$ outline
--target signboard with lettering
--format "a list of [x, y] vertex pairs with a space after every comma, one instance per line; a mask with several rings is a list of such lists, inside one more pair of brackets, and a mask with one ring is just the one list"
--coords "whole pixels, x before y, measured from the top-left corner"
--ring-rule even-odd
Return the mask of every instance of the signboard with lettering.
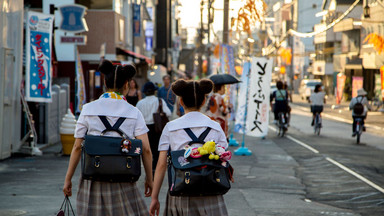
[[60, 39], [61, 43], [76, 43], [78, 45], [86, 45], [86, 36], [84, 35], [80, 35], [82, 36], [61, 36]]
[[54, 16], [35, 12], [29, 11], [27, 16], [26, 41], [26, 69], [25, 94], [27, 101], [42, 102], [51, 102], [51, 62], [52, 32]]
[[83, 31], [88, 31], [88, 28], [85, 21], [84, 16], [87, 8], [81, 5], [75, 4], [71, 5], [67, 5], [61, 6], [60, 5], [59, 10], [62, 16], [62, 21], [59, 28], [64, 31], [76, 33], [85, 32]]
[[266, 58], [259, 58], [253, 57], [251, 63], [251, 68], [248, 87], [249, 89], [248, 96], [247, 111], [246, 130], [246, 134], [250, 136], [263, 137], [267, 135], [268, 131], [269, 118], [270, 100], [270, 87], [272, 71], [273, 60]]
[[140, 37], [141, 33], [141, 6], [138, 4], [133, 4], [133, 33], [135, 37]]

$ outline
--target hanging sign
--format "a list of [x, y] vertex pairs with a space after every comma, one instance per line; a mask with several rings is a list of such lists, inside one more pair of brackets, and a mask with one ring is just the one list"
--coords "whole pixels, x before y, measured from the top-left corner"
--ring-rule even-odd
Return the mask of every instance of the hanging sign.
[[26, 42], [26, 78], [25, 82], [26, 88], [26, 101], [43, 102], [51, 102], [51, 65], [52, 61], [51, 60], [52, 32], [54, 16], [30, 11], [27, 17]]
[[253, 57], [251, 63], [251, 68], [249, 80], [248, 91], [247, 113], [246, 128], [246, 134], [250, 136], [263, 137], [267, 135], [268, 131], [269, 118], [270, 100], [270, 87], [272, 71], [273, 60], [266, 58], [259, 58]]
[[66, 5], [59, 7], [59, 10], [62, 16], [62, 21], [59, 28], [64, 31], [75, 33], [79, 33], [81, 32], [88, 31], [88, 28], [86, 22], [84, 18], [84, 15], [87, 9], [87, 8], [81, 5], [75, 4], [71, 5]]

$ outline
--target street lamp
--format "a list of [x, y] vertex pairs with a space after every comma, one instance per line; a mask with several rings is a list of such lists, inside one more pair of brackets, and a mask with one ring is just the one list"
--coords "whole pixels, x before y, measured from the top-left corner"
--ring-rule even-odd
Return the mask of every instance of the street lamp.
[[370, 18], [370, 7], [368, 6], [368, 2], [364, 8], [363, 7], [363, 12], [364, 18]]

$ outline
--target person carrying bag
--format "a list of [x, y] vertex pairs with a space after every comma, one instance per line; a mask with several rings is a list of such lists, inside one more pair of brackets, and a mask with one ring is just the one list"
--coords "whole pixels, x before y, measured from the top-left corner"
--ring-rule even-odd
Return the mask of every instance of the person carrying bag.
[[[142, 196], [135, 182], [140, 174], [136, 172], [119, 173], [118, 169], [129, 170], [136, 170], [128, 168], [139, 167], [137, 160], [141, 154], [145, 172], [144, 194], [148, 197], [152, 191], [152, 156], [147, 135], [148, 129], [145, 124], [144, 118], [139, 110], [128, 103], [123, 95], [127, 94], [129, 81], [134, 75], [136, 71], [132, 65], [121, 66], [113, 65], [111, 61], [104, 60], [99, 67], [99, 71], [104, 74], [104, 80], [107, 90], [100, 98], [83, 106], [78, 119], [74, 136], [76, 139], [71, 154], [63, 188], [64, 196], [72, 196], [72, 179], [83, 152], [83, 174], [80, 179], [76, 202], [77, 214], [81, 216], [86, 215], [148, 215], [148, 209]], [[122, 134], [142, 141], [136, 141], [132, 139], [121, 138]], [[115, 160], [120, 158], [124, 160]]]
[[[230, 187], [228, 181], [225, 188], [220, 188], [220, 181], [225, 184], [231, 177], [227, 175], [225, 170], [229, 165], [228, 161], [223, 158], [211, 159], [212, 148], [219, 147], [225, 152], [228, 146], [227, 140], [224, 132], [219, 124], [200, 112], [201, 108], [204, 104], [206, 95], [212, 91], [213, 85], [212, 81], [205, 79], [199, 81], [191, 81], [179, 80], [172, 84], [171, 89], [176, 95], [180, 97], [180, 103], [184, 108], [186, 113], [181, 117], [172, 121], [168, 122], [163, 131], [159, 143], [158, 148], [160, 152], [155, 174], [154, 185], [150, 207], [150, 215], [159, 215], [160, 205], [158, 198], [159, 192], [166, 172], [168, 167], [169, 187], [163, 214], [168, 216], [173, 215], [206, 215], [210, 216], [217, 215], [228, 215], [227, 209], [224, 200], [223, 195]], [[208, 179], [215, 181], [208, 184], [218, 186], [215, 188], [211, 188], [205, 187], [201, 182]], [[209, 154], [203, 153], [206, 149], [211, 149]], [[193, 178], [197, 176], [200, 176], [198, 182]], [[204, 176], [204, 171], [211, 174]]]

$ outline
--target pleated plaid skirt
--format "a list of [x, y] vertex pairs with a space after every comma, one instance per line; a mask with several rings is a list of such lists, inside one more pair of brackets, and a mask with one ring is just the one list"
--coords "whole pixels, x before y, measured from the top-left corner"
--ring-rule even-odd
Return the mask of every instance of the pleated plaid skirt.
[[170, 197], [169, 192], [166, 199], [166, 204], [164, 212], [164, 216], [218, 216], [216, 215], [224, 216], [228, 215], [227, 209], [222, 195], [212, 196], [193, 197], [171, 196]]
[[77, 214], [80, 216], [114, 216], [133, 215], [137, 216], [142, 215], [148, 216], [149, 212], [142, 195], [139, 191], [135, 183], [125, 183], [127, 182], [118, 183], [102, 182], [80, 179], [79, 189], [77, 196]]

